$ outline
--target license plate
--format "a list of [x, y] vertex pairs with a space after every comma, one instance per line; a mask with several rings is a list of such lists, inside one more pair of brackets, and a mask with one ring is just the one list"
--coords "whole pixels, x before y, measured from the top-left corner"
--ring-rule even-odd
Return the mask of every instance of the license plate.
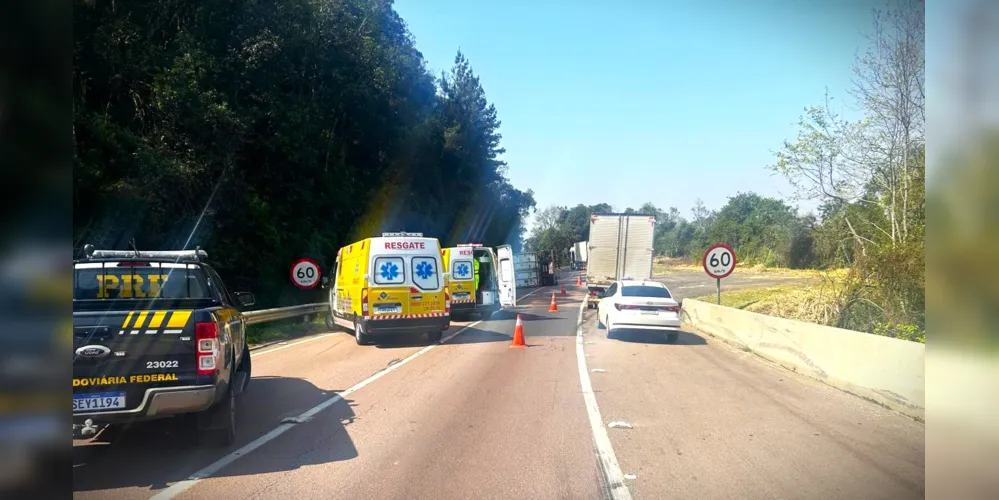
[[402, 312], [402, 306], [398, 304], [392, 305], [375, 305], [375, 313], [388, 314], [398, 314]]
[[126, 398], [124, 392], [106, 392], [102, 393], [73, 394], [73, 412], [79, 412], [103, 411], [126, 408]]
[[659, 311], [655, 309], [642, 309], [640, 314], [647, 315], [658, 315]]
[[470, 292], [462, 292], [460, 293], [455, 293], [454, 298], [457, 300], [468, 300], [471, 296]]

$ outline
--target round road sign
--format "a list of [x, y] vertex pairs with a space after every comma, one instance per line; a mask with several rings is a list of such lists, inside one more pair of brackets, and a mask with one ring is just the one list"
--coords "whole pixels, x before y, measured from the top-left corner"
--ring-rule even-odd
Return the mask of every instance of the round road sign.
[[320, 282], [321, 272], [318, 263], [312, 259], [306, 258], [301, 258], [293, 263], [291, 268], [290, 275], [292, 283], [297, 287], [301, 289], [308, 289], [313, 288]]
[[702, 263], [704, 269], [709, 276], [718, 279], [724, 278], [730, 275], [736, 266], [736, 254], [732, 248], [724, 244], [716, 244], [711, 247], [705, 252]]

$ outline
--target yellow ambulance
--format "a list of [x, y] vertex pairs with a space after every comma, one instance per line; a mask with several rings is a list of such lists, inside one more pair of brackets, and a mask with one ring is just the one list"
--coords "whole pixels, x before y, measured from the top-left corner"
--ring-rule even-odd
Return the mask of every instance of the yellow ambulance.
[[356, 342], [361, 345], [370, 344], [372, 336], [389, 335], [421, 335], [426, 333], [431, 343], [440, 341], [443, 331], [450, 327], [450, 297], [439, 241], [435, 238], [426, 238], [420, 233], [383, 233], [381, 237], [368, 238], [343, 247], [338, 251], [329, 294], [330, 317], [334, 323], [353, 332]]
[[[481, 244], [460, 244], [455, 247], [446, 248], [442, 251], [446, 274], [448, 274], [452, 301], [452, 316], [458, 319], [466, 319], [474, 315], [480, 319], [489, 315], [503, 307], [512, 307], [516, 305], [516, 282], [513, 271], [513, 253], [511, 245], [501, 245], [494, 250]], [[502, 272], [503, 266], [507, 266], [507, 273]]]

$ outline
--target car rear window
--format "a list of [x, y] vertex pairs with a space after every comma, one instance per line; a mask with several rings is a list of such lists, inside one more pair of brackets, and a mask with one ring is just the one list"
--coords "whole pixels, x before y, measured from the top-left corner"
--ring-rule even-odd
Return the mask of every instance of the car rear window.
[[641, 297], [664, 298], [672, 298], [668, 291], [665, 287], [650, 286], [644, 285], [639, 285], [635, 286], [626, 286], [622, 288], [621, 295], [627, 297]]
[[139, 263], [115, 262], [77, 264], [74, 268], [73, 300], [103, 300], [194, 299], [211, 299], [212, 295], [204, 272], [199, 265], [187, 264], [144, 262]]

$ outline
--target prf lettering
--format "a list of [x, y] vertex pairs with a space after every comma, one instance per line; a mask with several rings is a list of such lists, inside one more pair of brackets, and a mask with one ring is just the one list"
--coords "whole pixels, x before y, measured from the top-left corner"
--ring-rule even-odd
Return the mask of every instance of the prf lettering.
[[414, 242], [404, 241], [400, 242], [396, 241], [386, 241], [385, 244], [385, 249], [396, 250], [425, 250], [425, 242], [419, 241]]
[[98, 274], [96, 277], [99, 283], [98, 298], [109, 298], [111, 290], [118, 290], [118, 298], [143, 298], [149, 296], [154, 297], [158, 296], [161, 287], [166, 281], [169, 275], [148, 275], [148, 286], [149, 290], [148, 295], [142, 288], [146, 282], [141, 275], [122, 275], [120, 278], [115, 275], [106, 275]]

